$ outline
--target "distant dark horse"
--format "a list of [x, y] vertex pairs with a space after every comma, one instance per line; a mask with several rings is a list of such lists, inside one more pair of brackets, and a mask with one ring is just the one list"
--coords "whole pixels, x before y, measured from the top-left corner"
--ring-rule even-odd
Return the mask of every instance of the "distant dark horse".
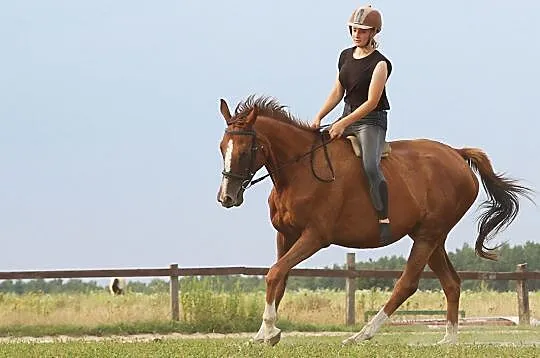
[[123, 295], [125, 294], [126, 284], [126, 280], [123, 278], [119, 278], [115, 277], [110, 280], [109, 286], [109, 290], [112, 295]]
[[[380, 246], [377, 215], [370, 201], [367, 181], [359, 158], [355, 156], [348, 141], [341, 138], [323, 146], [320, 132], [295, 119], [273, 98], [250, 98], [239, 104], [233, 117], [225, 101], [221, 99], [221, 112], [228, 125], [220, 145], [224, 160], [223, 177], [217, 200], [226, 208], [242, 205], [244, 189], [249, 186], [256, 171], [265, 166], [271, 175], [274, 186], [269, 198], [271, 222], [277, 231], [277, 261], [270, 269], [266, 277], [266, 306], [261, 327], [253, 340], [275, 344], [279, 341], [281, 331], [275, 326], [278, 306], [283, 296], [289, 271], [295, 266], [321, 249], [333, 244], [353, 248], [375, 248]], [[473, 169], [479, 174], [489, 198], [481, 205], [485, 210], [479, 219], [479, 232], [475, 247], [478, 257], [495, 260], [497, 255], [484, 245], [493, 235], [511, 223], [519, 212], [519, 196], [529, 197], [530, 190], [505, 177], [494, 172], [487, 156], [479, 149], [467, 148], [457, 149], [432, 140], [404, 140], [391, 142], [391, 154], [380, 162], [389, 187], [389, 217], [392, 223], [393, 242], [409, 235], [414, 241], [406, 266], [388, 301], [375, 317], [358, 333], [343, 342], [348, 343], [372, 338], [384, 321], [409, 297], [416, 291], [422, 271], [427, 263], [439, 279], [447, 299], [447, 331], [441, 343], [455, 343], [457, 339], [458, 311], [460, 291], [460, 279], [448, 257], [444, 245], [448, 234], [473, 204], [479, 192], [479, 183]]]

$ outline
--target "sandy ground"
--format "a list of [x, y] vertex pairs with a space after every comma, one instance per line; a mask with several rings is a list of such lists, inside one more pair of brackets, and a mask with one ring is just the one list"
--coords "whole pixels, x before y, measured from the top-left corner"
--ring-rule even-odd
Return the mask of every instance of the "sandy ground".
[[[99, 336], [63, 336], [23, 337], [0, 337], [0, 344], [19, 343], [50, 343], [73, 342], [103, 342], [110, 341], [127, 343], [138, 342], [152, 342], [164, 340], [189, 339], [215, 339], [238, 338], [246, 339], [246, 343], [255, 334], [251, 332], [249, 333], [234, 333], [230, 334], [208, 333], [183, 334], [179, 333], [161, 334], [147, 334]], [[332, 336], [346, 338], [354, 332], [300, 332], [292, 331], [292, 332], [282, 332], [282, 339], [298, 336], [307, 337], [314, 337], [323, 336], [328, 337]], [[415, 335], [430, 335], [437, 331], [443, 334], [444, 330], [439, 327], [431, 331], [415, 332]], [[513, 343], [492, 341], [494, 342], [482, 342], [482, 344], [511, 345], [516, 345]], [[403, 332], [381, 332], [376, 335], [398, 335], [403, 334]], [[540, 340], [533, 342], [528, 342], [523, 345], [529, 345], [540, 346]], [[526, 331], [512, 331], [512, 335], [531, 333]], [[491, 333], [508, 333], [504, 330], [496, 331], [491, 331]], [[465, 329], [461, 332], [470, 331], [475, 331], [472, 329]], [[461, 343], [464, 344], [475, 344], [473, 343]]]
[[[254, 333], [233, 333], [229, 334], [209, 333], [181, 334], [182, 333], [172, 333], [168, 334], [143, 334], [127, 335], [123, 336], [119, 335], [103, 336], [65, 336], [61, 335], [57, 336], [29, 337], [0, 337], [0, 344], [21, 342], [24, 343], [47, 343], [70, 342], [80, 341], [91, 342], [111, 341], [120, 342], [146, 342], [157, 341], [167, 339], [214, 339], [237, 338], [244, 338], [247, 340], [254, 336]], [[346, 336], [353, 333], [349, 332], [283, 332], [281, 337], [304, 336]]]

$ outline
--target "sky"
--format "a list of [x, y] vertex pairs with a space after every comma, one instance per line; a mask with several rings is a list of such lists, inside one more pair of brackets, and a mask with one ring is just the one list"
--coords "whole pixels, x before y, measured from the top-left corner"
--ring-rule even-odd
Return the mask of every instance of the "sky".
[[[247, 190], [243, 206], [226, 210], [215, 200], [224, 164], [218, 147], [226, 125], [219, 111], [219, 98], [226, 98], [231, 108], [251, 94], [273, 96], [301, 119], [311, 120], [321, 107], [335, 80], [339, 51], [352, 45], [345, 22], [355, 8], [363, 4], [356, 1], [153, 1], [1, 1], [0, 6], [0, 271], [45, 269], [163, 267], [176, 262], [181, 267], [236, 266], [271, 266], [275, 260], [275, 231], [270, 223], [267, 201], [272, 185], [268, 180]], [[540, 188], [538, 100], [540, 51], [537, 19], [540, 3], [532, 1], [372, 1], [384, 16], [380, 50], [393, 62], [393, 72], [386, 86], [391, 107], [387, 140], [429, 138], [457, 147], [470, 146], [485, 149], [497, 172], [503, 172], [536, 189]], [[412, 241], [407, 237], [382, 249], [354, 250], [333, 246], [320, 251], [297, 267], [321, 267], [344, 263], [346, 252], [355, 252], [359, 261], [389, 255], [408, 256]], [[510, 228], [497, 237], [514, 245], [538, 240], [539, 208], [523, 200], [520, 215]], [[450, 234], [446, 246], [450, 251], [475, 242], [477, 205], [486, 196], [481, 192], [478, 201]], [[343, 108], [340, 104], [323, 122], [332, 122]]]

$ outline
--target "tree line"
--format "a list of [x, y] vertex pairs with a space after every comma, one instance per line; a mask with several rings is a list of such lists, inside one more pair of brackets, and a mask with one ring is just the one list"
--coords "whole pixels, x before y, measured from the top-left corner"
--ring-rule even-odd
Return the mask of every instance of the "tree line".
[[[467, 244], [453, 252], [448, 253], [450, 259], [457, 271], [475, 271], [504, 272], [515, 271], [518, 264], [527, 262], [529, 271], [540, 271], [540, 244], [529, 241], [522, 245], [511, 246], [505, 243], [497, 250], [499, 257], [499, 261], [490, 261], [478, 258], [474, 252], [474, 248]], [[44, 293], [48, 294], [63, 293], [86, 293], [107, 290], [96, 281], [85, 281], [78, 279], [65, 280], [61, 279], [46, 280], [42, 279], [33, 280], [4, 280], [0, 282], [0, 293], [13, 293], [17, 294], [34, 293]], [[263, 291], [265, 287], [264, 277], [232, 275], [228, 276], [190, 277], [180, 278], [180, 286], [190, 280], [204, 281], [206, 288], [216, 291], [238, 291], [242, 292]], [[302, 289], [315, 290], [321, 289], [340, 290], [345, 289], [345, 279], [341, 278], [313, 277], [289, 277], [287, 288], [294, 290]], [[361, 261], [356, 263], [356, 268], [362, 270], [402, 270], [406, 263], [406, 258], [394, 255], [382, 257], [376, 260]], [[482, 280], [463, 280], [462, 285], [462, 290], [484, 290], [507, 291], [515, 289], [515, 281]], [[165, 292], [169, 290], [168, 281], [161, 279], [155, 279], [148, 282], [134, 281], [128, 281], [128, 292], [136, 292], [148, 294], [160, 292]], [[372, 278], [359, 278], [356, 285], [360, 289], [392, 289], [396, 279]], [[419, 290], [440, 290], [440, 285], [437, 279], [421, 279]], [[529, 283], [529, 290], [540, 290], [540, 282], [532, 279]], [[344, 265], [335, 264], [324, 268], [345, 269]]]
[[[527, 263], [528, 271], [540, 271], [540, 244], [528, 241], [523, 245], [515, 245], [503, 244], [497, 250], [499, 261], [493, 261], [482, 259], [475, 255], [474, 247], [464, 243], [462, 248], [448, 254], [450, 260], [457, 271], [513, 272], [518, 264]], [[288, 282], [287, 288], [299, 288], [318, 289], [322, 288], [343, 290], [346, 284], [344, 279], [291, 277]], [[403, 270], [406, 263], [406, 258], [394, 255], [382, 257], [377, 260], [370, 260], [362, 262], [356, 262], [356, 270]], [[485, 289], [499, 291], [506, 291], [515, 290], [515, 281], [485, 280], [462, 280], [462, 290], [480, 290]], [[360, 289], [370, 289], [374, 288], [387, 289], [392, 289], [397, 279], [373, 278], [359, 278], [356, 285]], [[420, 279], [419, 290], [437, 290], [441, 289], [438, 279]], [[528, 283], [530, 290], [540, 290], [540, 281], [531, 279]], [[345, 269], [345, 265], [334, 265], [334, 268]], [[429, 270], [428, 265], [425, 270]]]

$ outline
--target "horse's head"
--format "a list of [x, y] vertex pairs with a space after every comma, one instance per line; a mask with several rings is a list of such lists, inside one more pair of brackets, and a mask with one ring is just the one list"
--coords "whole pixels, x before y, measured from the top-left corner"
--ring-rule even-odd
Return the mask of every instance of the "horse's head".
[[229, 208], [235, 206], [240, 206], [243, 202], [243, 193], [250, 183], [257, 170], [261, 168], [265, 162], [265, 155], [259, 138], [258, 138], [253, 126], [257, 117], [257, 111], [256, 106], [245, 115], [231, 116], [227, 103], [221, 98], [220, 110], [227, 124], [227, 127], [220, 144], [220, 148], [224, 162], [223, 178], [218, 192], [217, 199], [224, 207]]

